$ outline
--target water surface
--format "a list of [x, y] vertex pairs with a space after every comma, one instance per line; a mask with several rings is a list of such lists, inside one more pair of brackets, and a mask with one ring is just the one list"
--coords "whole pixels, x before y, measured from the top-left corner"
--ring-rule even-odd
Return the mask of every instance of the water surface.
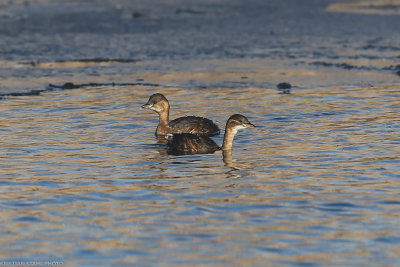
[[[394, 34], [398, 24], [397, 8], [391, 8], [388, 14], [369, 12], [340, 13], [341, 4], [327, 8], [336, 1], [312, 1], [300, 5], [295, 1], [252, 1], [245, 5], [234, 1], [187, 3], [172, 1], [154, 7], [124, 2], [103, 1], [104, 6], [92, 1], [83, 3], [64, 1], [61, 7], [46, 1], [37, 1], [24, 5], [18, 2], [2, 4], [0, 38], [0, 172], [0, 261], [62, 261], [68, 266], [112, 266], [155, 266], [229, 265], [247, 266], [398, 266], [400, 247], [399, 211], [400, 141], [400, 86], [398, 73], [399, 35]], [[171, 103], [171, 119], [186, 115], [197, 115], [213, 119], [223, 129], [227, 118], [234, 113], [244, 114], [258, 128], [241, 130], [235, 138], [232, 157], [223, 157], [222, 153], [186, 156], [169, 156], [154, 135], [158, 120], [155, 113], [140, 108], [155, 91], [165, 94]], [[289, 94], [282, 94], [275, 86], [281, 82], [288, 82], [293, 86]], [[41, 26], [40, 17], [52, 23], [52, 27]], [[79, 24], [83, 18], [98, 24]], [[64, 83], [74, 83], [78, 88], [63, 87]], [[222, 145], [222, 135], [213, 139]]]
[[[399, 143], [399, 107], [394, 100], [399, 98], [399, 87], [332, 88], [328, 90], [310, 89], [297, 90], [289, 95], [278, 94], [274, 91], [256, 88], [238, 89], [190, 89], [162, 88], [172, 104], [172, 117], [193, 113], [213, 118], [222, 126], [231, 113], [243, 113], [260, 128], [241, 130], [235, 140], [232, 159], [223, 160], [221, 153], [189, 156], [169, 156], [153, 136], [157, 122], [155, 114], [139, 108], [148, 99], [150, 88], [137, 86], [120, 88], [100, 87], [45, 93], [38, 97], [19, 97], [7, 99], [1, 106], [2, 120], [0, 158], [2, 229], [2, 258], [61, 258], [71, 265], [80, 263], [103, 264], [116, 261], [143, 265], [212, 264], [328, 265], [356, 265], [366, 263], [388, 265], [396, 265], [400, 233], [398, 229], [400, 156]], [[221, 144], [222, 138], [217, 136], [216, 141]]]

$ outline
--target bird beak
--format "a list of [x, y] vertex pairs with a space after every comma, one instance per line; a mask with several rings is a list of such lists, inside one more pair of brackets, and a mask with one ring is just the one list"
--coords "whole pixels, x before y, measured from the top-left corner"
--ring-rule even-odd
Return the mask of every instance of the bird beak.
[[146, 109], [150, 109], [154, 106], [152, 104], [146, 103], [146, 104], [142, 106], [142, 108]]
[[257, 126], [253, 125], [255, 124], [249, 123], [245, 125], [247, 128], [254, 128]]

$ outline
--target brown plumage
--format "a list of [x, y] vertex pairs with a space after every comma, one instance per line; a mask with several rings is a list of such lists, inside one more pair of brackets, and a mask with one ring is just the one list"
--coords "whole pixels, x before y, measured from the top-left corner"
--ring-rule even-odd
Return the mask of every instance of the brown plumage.
[[146, 104], [141, 107], [152, 110], [159, 114], [159, 123], [156, 130], [156, 136], [163, 135], [179, 133], [190, 133], [199, 135], [204, 136], [214, 136], [220, 133], [219, 127], [213, 122], [209, 119], [195, 116], [188, 116], [182, 117], [169, 121], [169, 112], [170, 106], [168, 101], [165, 96], [159, 93], [156, 93], [151, 96]]
[[245, 116], [238, 114], [233, 114], [228, 120], [226, 124], [225, 132], [222, 147], [220, 147], [210, 138], [205, 136], [201, 136], [194, 134], [184, 133], [178, 134], [174, 134], [168, 137], [168, 141], [167, 145], [168, 149], [168, 154], [173, 155], [200, 154], [204, 154], [213, 153], [218, 150], [228, 151], [232, 149], [233, 140], [235, 135], [239, 129], [248, 128], [254, 128], [255, 126], [251, 123], [248, 120]]
[[210, 138], [206, 136], [200, 136], [195, 134], [185, 133], [181, 133], [179, 134], [173, 134], [172, 136], [168, 136], [168, 144], [167, 142], [168, 150], [168, 154], [173, 155], [199, 154], [204, 154], [213, 153], [221, 148]]

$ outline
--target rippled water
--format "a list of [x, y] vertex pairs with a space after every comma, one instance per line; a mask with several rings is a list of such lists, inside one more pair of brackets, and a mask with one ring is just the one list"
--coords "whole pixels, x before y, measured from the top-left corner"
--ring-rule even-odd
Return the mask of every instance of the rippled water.
[[[400, 140], [399, 97], [400, 87], [343, 87], [294, 89], [292, 94], [279, 94], [275, 89], [249, 88], [186, 89], [169, 87], [128, 86], [116, 88], [104, 86], [43, 93], [39, 96], [10, 97], [1, 103], [0, 191], [2, 259], [61, 259], [71, 265], [80, 264], [135, 263], [141, 265], [211, 264], [260, 265], [362, 265], [366, 263], [386, 266], [397, 264], [400, 245], [399, 212]], [[208, 155], [168, 156], [154, 136], [157, 119], [156, 114], [139, 108], [156, 90], [163, 93], [170, 99], [172, 119], [190, 113], [215, 119], [223, 129], [225, 120], [233, 113], [243, 113], [259, 128], [241, 130], [235, 140], [232, 158], [223, 158], [220, 152]], [[216, 143], [222, 143], [222, 137], [216, 137]], [[213, 79], [205, 74], [204, 81]]]
[[[12, 262], [61, 262], [68, 266], [176, 266], [209, 265], [262, 266], [398, 266], [400, 249], [400, 128], [399, 1], [384, 1], [348, 3], [330, 0], [306, 1], [289, 0], [251, 1], [136, 1], [116, 0], [59, 1], [36, 0], [0, 2], [0, 264]], [[140, 108], [155, 91], [165, 94], [171, 103], [171, 119], [186, 115], [202, 116], [215, 120], [222, 130], [227, 118], [234, 113], [244, 114], [258, 128], [241, 130], [235, 138], [232, 155], [215, 154], [180, 156], [169, 156], [154, 135], [158, 120], [155, 113]], [[283, 94], [275, 88], [281, 81], [294, 85], [290, 94]], [[222, 145], [222, 135], [213, 139]]]

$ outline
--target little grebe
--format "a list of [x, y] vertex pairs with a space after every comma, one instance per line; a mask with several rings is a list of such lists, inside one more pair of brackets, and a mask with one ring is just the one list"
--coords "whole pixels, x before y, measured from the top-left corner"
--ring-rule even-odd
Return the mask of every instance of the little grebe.
[[188, 133], [197, 134], [203, 136], [213, 136], [218, 135], [220, 131], [217, 125], [209, 119], [200, 117], [192, 116], [188, 116], [182, 117], [169, 121], [169, 112], [170, 106], [168, 101], [165, 96], [159, 93], [156, 93], [151, 96], [146, 104], [141, 107], [143, 108], [153, 110], [159, 114], [159, 123], [156, 130], [156, 136], [163, 135], [179, 133]]
[[232, 149], [233, 140], [235, 135], [239, 129], [248, 128], [253, 128], [256, 126], [251, 123], [248, 120], [245, 116], [238, 114], [233, 114], [228, 120], [226, 124], [225, 132], [222, 147], [220, 147], [210, 138], [205, 136], [201, 136], [194, 134], [185, 133], [169, 135], [167, 144], [168, 150], [168, 154], [174, 155], [197, 154], [202, 154], [213, 153], [218, 150], [228, 151]]

